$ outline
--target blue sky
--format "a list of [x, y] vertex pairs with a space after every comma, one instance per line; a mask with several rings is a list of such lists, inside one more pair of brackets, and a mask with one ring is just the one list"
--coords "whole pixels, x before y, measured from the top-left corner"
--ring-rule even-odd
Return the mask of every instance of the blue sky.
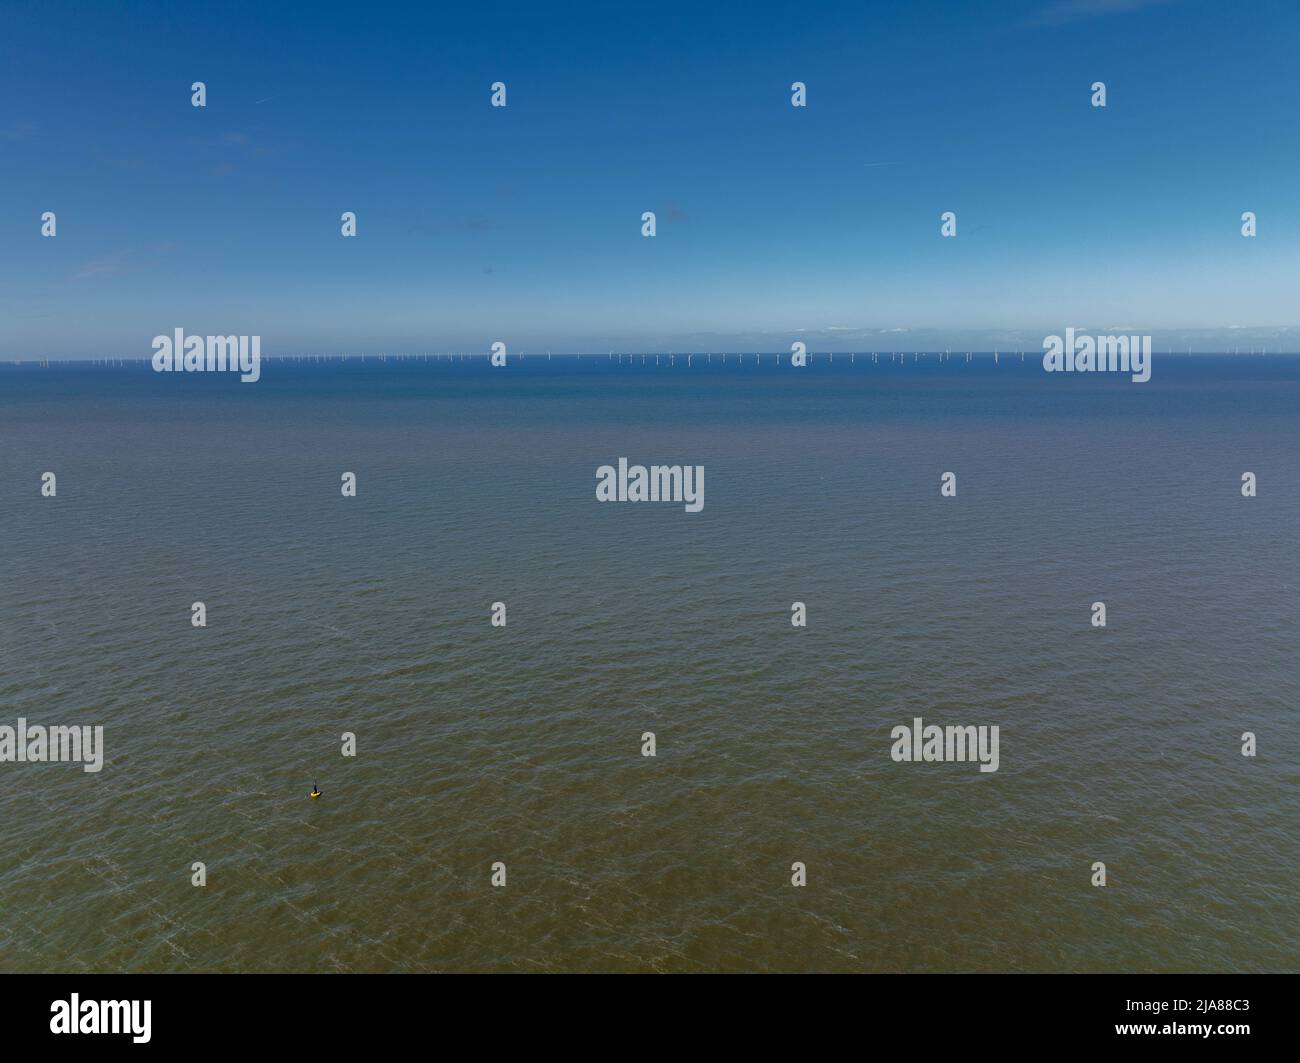
[[[484, 350], [498, 338], [512, 349], [781, 349], [811, 333], [814, 347], [907, 348], [909, 336], [969, 346], [994, 333], [1145, 328], [1170, 339], [1200, 329], [1219, 348], [1228, 327], [1300, 325], [1300, 5], [1288, 2], [1233, 5], [1187, 0], [1031, 0], [1002, 3], [750, 3], [568, 4], [346, 5], [7, 3], [0, 25], [0, 358], [148, 356], [153, 335], [172, 330], [261, 334], [265, 353]], [[1260, 236], [1240, 237], [1241, 211], [1258, 213]], [[942, 211], [958, 213], [957, 239], [939, 237]], [[342, 211], [358, 213], [359, 237], [339, 236]], [[58, 237], [40, 237], [40, 213], [57, 212]], [[507, 83], [508, 107], [489, 107], [490, 84]], [[808, 107], [790, 107], [790, 84], [807, 82]], [[1107, 83], [1108, 107], [1089, 106], [1092, 81]], [[190, 107], [190, 84], [207, 83], [208, 107]], [[658, 236], [639, 235], [644, 210], [658, 213]]]

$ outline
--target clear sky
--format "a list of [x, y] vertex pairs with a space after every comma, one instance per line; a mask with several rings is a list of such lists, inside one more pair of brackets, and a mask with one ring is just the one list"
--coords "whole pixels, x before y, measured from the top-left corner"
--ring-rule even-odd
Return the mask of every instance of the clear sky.
[[[0, 10], [0, 358], [148, 356], [153, 335], [172, 331], [261, 334], [264, 353], [482, 350], [498, 339], [517, 349], [785, 349], [800, 336], [868, 349], [877, 329], [977, 346], [985, 330], [1135, 329], [1174, 330], [1300, 325], [1300, 6], [1292, 1], [1229, 4], [1192, 0], [1032, 0], [990, 4], [749, 2], [369, 4], [10, 3]], [[957, 212], [958, 237], [940, 238], [940, 213]], [[1244, 210], [1257, 212], [1259, 237], [1239, 235]], [[339, 217], [355, 210], [360, 235], [342, 238]], [[57, 212], [57, 237], [40, 236], [41, 212]], [[808, 107], [791, 107], [791, 82], [807, 83]], [[507, 107], [490, 107], [490, 84], [507, 83]], [[208, 107], [190, 106], [193, 81], [207, 83]], [[658, 235], [641, 237], [641, 213], [657, 212]], [[1091, 107], [1091, 84], [1106, 82], [1107, 108]]]

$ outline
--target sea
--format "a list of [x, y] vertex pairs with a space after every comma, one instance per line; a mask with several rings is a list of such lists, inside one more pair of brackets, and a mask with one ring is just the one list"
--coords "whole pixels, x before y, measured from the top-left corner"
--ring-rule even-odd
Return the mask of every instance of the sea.
[[[0, 366], [0, 726], [103, 726], [102, 771], [72, 763], [0, 762], [0, 970], [26, 972], [1258, 972], [1300, 968], [1300, 356], [1155, 355], [1152, 375], [1043, 373], [1039, 355], [817, 355], [801, 370], [772, 355], [599, 355], [559, 358], [265, 358], [257, 384], [230, 374], [155, 374], [144, 361]], [[597, 501], [597, 469], [619, 462], [704, 467], [705, 505]], [[998, 727], [999, 765], [894, 760], [895, 727], [927, 724]]]

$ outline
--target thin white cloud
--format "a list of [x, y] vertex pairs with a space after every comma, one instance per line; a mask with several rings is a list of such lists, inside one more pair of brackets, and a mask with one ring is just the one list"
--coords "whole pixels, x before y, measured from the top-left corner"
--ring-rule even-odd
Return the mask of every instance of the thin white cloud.
[[75, 279], [114, 275], [122, 271], [131, 252], [127, 250], [123, 250], [91, 260], [83, 264], [73, 277]]
[[28, 122], [19, 122], [0, 128], [0, 140], [9, 141], [18, 141], [27, 139], [34, 135], [37, 128], [35, 124]]
[[1056, 0], [1030, 13], [1024, 25], [1034, 27], [1048, 27], [1059, 26], [1082, 20], [1115, 14], [1133, 13], [1148, 8], [1170, 4], [1177, 0]]

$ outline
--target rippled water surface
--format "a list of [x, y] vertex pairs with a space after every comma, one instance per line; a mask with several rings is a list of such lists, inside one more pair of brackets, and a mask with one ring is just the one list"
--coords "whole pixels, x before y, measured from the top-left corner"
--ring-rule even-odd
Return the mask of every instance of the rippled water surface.
[[[0, 763], [0, 969], [27, 971], [588, 971], [1293, 970], [1300, 966], [1300, 359], [1157, 359], [1152, 381], [1047, 374], [1013, 359], [890, 364], [842, 355], [799, 372], [766, 364], [533, 362], [491, 371], [484, 362], [266, 364], [260, 384], [123, 367], [0, 367], [0, 724], [103, 724], [107, 754], [99, 775], [68, 764]], [[918, 715], [928, 722], [1000, 726], [1000, 769], [892, 762], [890, 730]], [[597, 504], [595, 468], [618, 460], [705, 465], [706, 506]], [[58, 473], [57, 498], [39, 497], [43, 471]], [[341, 472], [358, 474], [358, 497], [340, 497]], [[958, 497], [940, 498], [942, 472], [958, 474]], [[790, 626], [791, 602], [807, 603], [808, 628]], [[1107, 603], [1108, 627], [1090, 627], [1092, 602]], [[1258, 474], [1258, 498], [1240, 496], [1245, 470]], [[507, 887], [489, 886], [492, 862], [508, 865]], [[507, 603], [507, 627], [489, 625], [492, 602]], [[792, 862], [807, 864], [807, 888], [790, 886]], [[340, 756], [342, 732], [356, 733], [358, 757]], [[209, 626], [191, 627], [190, 603], [202, 600]], [[1259, 756], [1241, 756], [1242, 732], [1258, 735]], [[190, 885], [192, 862], [207, 863], [207, 887]], [[658, 757], [641, 757], [642, 732], [657, 735]], [[1090, 885], [1094, 861], [1106, 862], [1109, 886]]]

